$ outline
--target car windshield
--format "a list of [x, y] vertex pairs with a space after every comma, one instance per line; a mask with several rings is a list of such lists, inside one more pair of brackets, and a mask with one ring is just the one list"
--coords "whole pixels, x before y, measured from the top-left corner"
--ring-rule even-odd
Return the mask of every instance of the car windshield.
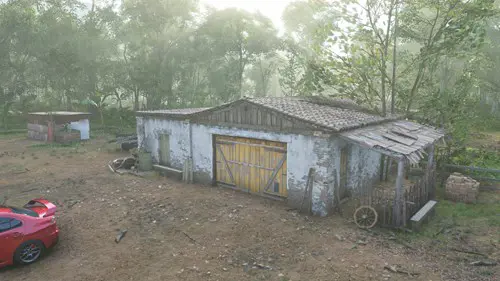
[[39, 215], [35, 212], [31, 210], [23, 208], [10, 207], [13, 213], [20, 214], [22, 214], [34, 217], [38, 217]]

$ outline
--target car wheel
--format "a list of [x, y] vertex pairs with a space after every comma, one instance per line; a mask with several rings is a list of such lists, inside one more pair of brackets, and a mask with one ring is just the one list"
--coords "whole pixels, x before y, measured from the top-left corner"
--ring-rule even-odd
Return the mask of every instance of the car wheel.
[[29, 241], [25, 242], [18, 247], [14, 255], [14, 258], [17, 263], [22, 265], [26, 265], [31, 264], [37, 261], [42, 255], [45, 249], [44, 245], [40, 241], [32, 240], [33, 241]]

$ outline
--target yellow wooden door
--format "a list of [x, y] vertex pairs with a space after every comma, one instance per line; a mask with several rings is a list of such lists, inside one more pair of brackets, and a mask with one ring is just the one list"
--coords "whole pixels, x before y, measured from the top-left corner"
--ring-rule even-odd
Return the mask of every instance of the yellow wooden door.
[[277, 142], [255, 139], [225, 136], [216, 136], [216, 162], [215, 173], [217, 182], [223, 184], [233, 186], [239, 189], [254, 193], [264, 193], [283, 197], [287, 197], [287, 178], [286, 143]]

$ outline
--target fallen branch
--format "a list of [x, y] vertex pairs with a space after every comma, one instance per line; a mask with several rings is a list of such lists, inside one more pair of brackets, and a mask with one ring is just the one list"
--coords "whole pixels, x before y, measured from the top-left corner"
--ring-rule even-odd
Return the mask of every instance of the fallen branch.
[[485, 260], [483, 261], [477, 261], [470, 263], [470, 265], [477, 266], [496, 266], [497, 264], [497, 262], [492, 260]]
[[384, 266], [384, 270], [385, 269], [393, 273], [404, 274], [410, 276], [416, 276], [420, 275], [420, 273], [410, 272], [402, 270], [399, 269], [394, 266]]
[[113, 168], [111, 163], [114, 161], [110, 161], [109, 163], [108, 161], [108, 168], [114, 173], [116, 173], [116, 170]]
[[444, 232], [444, 229], [445, 231], [446, 227], [441, 227], [439, 231], [434, 234], [433, 237], [435, 237], [439, 235]]
[[255, 266], [261, 269], [272, 270], [272, 267], [261, 264], [254, 264]]
[[475, 255], [486, 257], [488, 257], [487, 255], [477, 252], [465, 250], [463, 250], [455, 248], [450, 248], [450, 250], [458, 252], [470, 254]]
[[20, 191], [20, 193], [25, 193], [33, 191], [38, 190], [38, 188], [33, 188], [29, 189]]
[[183, 234], [188, 238], [195, 244], [197, 243], [197, 241], [188, 235], [186, 232], [182, 231]]
[[394, 236], [391, 236], [387, 238], [390, 240], [392, 240], [401, 245], [409, 249], [414, 250], [416, 249], [408, 243], [402, 240], [401, 240]]
[[120, 231], [116, 237], [115, 240], [116, 243], [118, 243], [124, 238], [126, 233], [127, 233], [127, 231], [125, 228], [124, 230], [120, 230]]

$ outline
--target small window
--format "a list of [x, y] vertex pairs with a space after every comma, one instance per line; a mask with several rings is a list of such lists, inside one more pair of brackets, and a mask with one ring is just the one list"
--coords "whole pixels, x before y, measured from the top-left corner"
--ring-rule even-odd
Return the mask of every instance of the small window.
[[22, 222], [19, 220], [7, 218], [0, 218], [0, 233], [22, 226]]
[[10, 222], [10, 229], [12, 229], [22, 226], [22, 222], [20, 220], [12, 219]]
[[[39, 217], [39, 215], [35, 212], [32, 210], [24, 208], [19, 208], [11, 207], [11, 209], [13, 213], [27, 215], [33, 217]], [[30, 206], [34, 206], [36, 203], [34, 204], [30, 204]]]
[[7, 231], [7, 230], [11, 229], [10, 220], [11, 219], [4, 218], [0, 218], [0, 233], [3, 232]]

